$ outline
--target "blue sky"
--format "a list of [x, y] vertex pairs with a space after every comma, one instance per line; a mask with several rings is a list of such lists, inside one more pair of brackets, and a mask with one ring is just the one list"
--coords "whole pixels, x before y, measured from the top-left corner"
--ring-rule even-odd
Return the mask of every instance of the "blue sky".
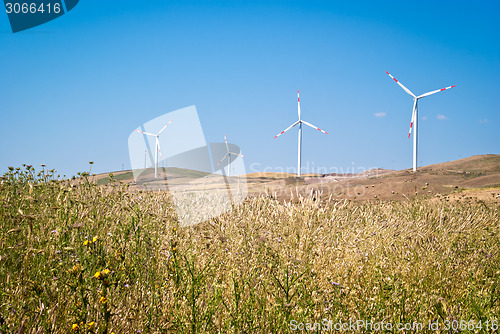
[[297, 131], [293, 129], [277, 139], [272, 138], [297, 119], [296, 91], [300, 88], [303, 119], [328, 131], [328, 136], [307, 127], [303, 132], [303, 166], [343, 170], [376, 167], [395, 169], [411, 168], [413, 143], [407, 138], [413, 99], [385, 74], [386, 69], [417, 95], [454, 84], [458, 87], [419, 101], [419, 164], [424, 165], [452, 160], [478, 154], [500, 153], [499, 111], [500, 67], [500, 24], [497, 17], [500, 7], [499, 2], [431, 1], [355, 1], [131, 1], [109, 2], [82, 0], [72, 11], [54, 21], [26, 31], [12, 34], [6, 13], [0, 13], [0, 109], [2, 124], [0, 135], [0, 171], [26, 163], [37, 165], [43, 163], [69, 176], [88, 169], [88, 161], [94, 161], [94, 172], [106, 172], [130, 167], [127, 140], [130, 133], [140, 125], [160, 115], [192, 105], [196, 106], [207, 142], [221, 142], [224, 134], [242, 149], [248, 172], [266, 168], [283, 169], [296, 166]]

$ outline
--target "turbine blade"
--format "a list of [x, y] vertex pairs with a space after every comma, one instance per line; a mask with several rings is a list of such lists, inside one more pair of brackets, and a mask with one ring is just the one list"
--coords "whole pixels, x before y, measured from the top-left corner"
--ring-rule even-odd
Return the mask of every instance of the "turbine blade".
[[156, 136], [156, 135], [149, 133], [138, 130], [135, 130], [135, 131], [143, 134], [152, 136]]
[[216, 167], [227, 157], [229, 153], [226, 153], [226, 155], [224, 155], [224, 157], [217, 163], [215, 167]]
[[173, 120], [170, 120], [158, 133], [157, 135], [158, 137], [161, 133], [162, 132], [168, 127]]
[[318, 130], [326, 134], [328, 134], [327, 132], [309, 123], [305, 121], [301, 121], [305, 124], [313, 128], [314, 129]]
[[230, 154], [236, 155], [237, 156], [244, 157], [246, 156], [238, 153], [231, 152], [227, 152]]
[[419, 96], [418, 97], [418, 98], [422, 98], [439, 92], [447, 90], [451, 88], [456, 87], [456, 85], [451, 85], [453, 86], [449, 86], [441, 89], [436, 90], [423, 94]]
[[301, 114], [300, 103], [299, 90], [297, 90], [298, 104], [298, 117], [300, 121], [301, 119]]
[[273, 138], [275, 138], [279, 137], [281, 135], [295, 126], [301, 122], [299, 121], [297, 121], [290, 126], [278, 134]]
[[410, 138], [413, 125], [413, 124], [415, 120], [417, 105], [417, 99], [414, 99], [414, 103], [412, 115], [410, 127], [409, 131], [408, 138]]
[[404, 89], [407, 93], [415, 98], [417, 97], [407, 88], [395, 78], [389, 73], [390, 72], [385, 71], [398, 85]]
[[156, 139], [158, 150], [160, 158], [161, 160], [162, 158], [161, 150], [160, 146], [160, 143], [157, 135]]
[[229, 149], [227, 139], [225, 134], [224, 133], [225, 144], [226, 144], [227, 151], [229, 154]]

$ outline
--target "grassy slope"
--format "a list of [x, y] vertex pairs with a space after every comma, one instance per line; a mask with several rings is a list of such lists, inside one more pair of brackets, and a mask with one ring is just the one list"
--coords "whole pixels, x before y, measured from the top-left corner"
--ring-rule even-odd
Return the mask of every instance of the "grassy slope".
[[172, 332], [235, 332], [276, 333], [289, 332], [289, 321], [312, 322], [328, 319], [334, 322], [356, 319], [391, 322], [427, 322], [437, 319], [493, 320], [500, 314], [498, 283], [500, 278], [500, 207], [490, 202], [447, 202], [443, 199], [352, 204], [336, 201], [320, 203], [303, 199], [294, 204], [283, 204], [263, 196], [250, 199], [227, 214], [194, 227], [178, 228], [173, 208], [166, 193], [129, 192], [125, 186], [114, 183], [103, 188], [84, 181], [74, 186], [64, 182], [26, 182], [27, 174], [13, 171], [0, 187], [0, 332], [13, 332], [21, 328], [67, 334], [75, 324], [83, 332], [129, 333], [138, 330], [149, 333]]

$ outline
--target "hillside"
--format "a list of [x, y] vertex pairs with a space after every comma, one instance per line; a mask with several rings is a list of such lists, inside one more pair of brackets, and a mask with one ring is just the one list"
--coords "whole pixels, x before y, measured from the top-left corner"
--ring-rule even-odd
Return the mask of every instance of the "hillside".
[[[328, 197], [358, 201], [382, 199], [389, 200], [400, 200], [417, 196], [448, 196], [452, 199], [458, 196], [453, 195], [467, 190], [467, 195], [461, 197], [472, 197], [497, 200], [500, 193], [500, 155], [487, 154], [474, 156], [458, 160], [420, 167], [418, 171], [414, 172], [410, 169], [398, 171], [379, 169], [375, 169], [356, 174], [306, 174], [303, 178], [297, 179], [293, 174], [268, 172], [247, 174], [246, 177], [249, 195], [254, 196], [264, 192], [282, 199], [290, 199], [300, 195], [304, 196], [312, 194], [323, 198]], [[195, 171], [168, 168], [166, 171], [169, 182], [180, 182], [193, 180], [208, 174]], [[132, 185], [132, 189], [137, 188], [131, 171], [114, 172], [114, 178], [118, 180]], [[145, 182], [154, 183], [154, 169], [148, 169], [138, 180], [139, 185]], [[95, 176], [98, 184], [105, 184], [109, 182], [108, 173]]]
[[[373, 199], [400, 199], [417, 196], [443, 196], [467, 190], [483, 194], [486, 189], [500, 187], [500, 155], [480, 155], [463, 159], [421, 167], [416, 173], [410, 169], [399, 171], [388, 171], [384, 170], [367, 177], [354, 176], [348, 179], [324, 183], [316, 183], [318, 190], [322, 190], [326, 193], [343, 198], [360, 200]], [[495, 197], [500, 190], [498, 189], [488, 196]], [[308, 182], [313, 183], [318, 180], [313, 179]]]

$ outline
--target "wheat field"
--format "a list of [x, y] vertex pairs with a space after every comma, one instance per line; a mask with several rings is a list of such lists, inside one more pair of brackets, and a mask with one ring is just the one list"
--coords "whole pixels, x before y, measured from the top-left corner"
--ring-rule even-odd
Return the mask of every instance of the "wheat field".
[[[10, 169], [2, 178], [0, 189], [0, 333], [286, 333], [294, 331], [290, 323], [340, 322], [360, 319], [398, 323], [445, 321], [497, 321], [500, 314], [500, 207], [486, 201], [447, 202], [446, 198], [435, 200], [420, 198], [403, 201], [378, 201], [355, 203], [331, 199], [320, 201], [304, 196], [293, 201], [281, 202], [266, 194], [249, 198], [228, 213], [192, 227], [180, 227], [168, 193], [134, 191], [111, 176], [109, 185], [98, 186], [86, 172], [75, 180], [59, 180], [54, 170], [37, 171], [31, 166]], [[479, 328], [469, 332], [486, 332]]]

